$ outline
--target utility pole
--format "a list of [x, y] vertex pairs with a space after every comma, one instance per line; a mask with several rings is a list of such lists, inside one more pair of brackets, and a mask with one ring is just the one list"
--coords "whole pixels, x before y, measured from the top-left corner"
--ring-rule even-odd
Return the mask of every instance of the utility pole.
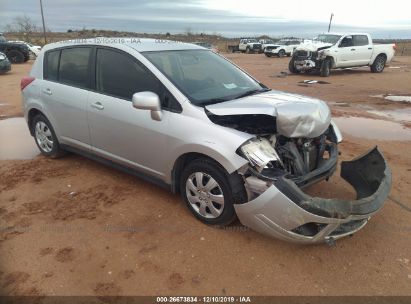
[[334, 14], [332, 12], [331, 14], [328, 28], [328, 32], [330, 32], [331, 25]]
[[43, 9], [42, 0], [40, 0], [40, 5], [41, 11], [42, 21], [43, 27], [44, 41], [46, 45], [47, 43], [46, 35], [46, 31], [44, 17]]

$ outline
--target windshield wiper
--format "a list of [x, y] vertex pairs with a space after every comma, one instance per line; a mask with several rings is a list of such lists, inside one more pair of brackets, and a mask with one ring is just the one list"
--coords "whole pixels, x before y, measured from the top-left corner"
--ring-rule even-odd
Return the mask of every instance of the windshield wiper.
[[252, 95], [259, 93], [268, 92], [266, 91], [271, 91], [271, 89], [267, 88], [263, 88], [261, 89], [257, 89], [248, 91], [239, 95], [234, 98], [235, 99], [236, 99]]

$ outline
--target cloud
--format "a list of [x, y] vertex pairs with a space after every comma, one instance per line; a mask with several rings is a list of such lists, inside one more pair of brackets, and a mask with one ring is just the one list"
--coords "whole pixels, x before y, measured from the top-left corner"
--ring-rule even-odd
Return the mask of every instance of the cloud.
[[[183, 32], [189, 29], [194, 32], [218, 33], [233, 37], [249, 35], [251, 36], [265, 34], [276, 36], [289, 35], [311, 37], [327, 29], [328, 9], [319, 9], [318, 5], [307, 5], [304, 0], [301, 9], [296, 10], [298, 0], [294, 0], [292, 6], [287, 2], [254, 0], [245, 2], [228, 0], [221, 0], [217, 2], [213, 0], [177, 0], [173, 1], [155, 0], [43, 0], [44, 9], [47, 27], [55, 31], [65, 31], [69, 29], [80, 29], [84, 27], [88, 28], [120, 30], [151, 33], [166, 32]], [[332, 29], [343, 31], [368, 31], [379, 37], [386, 37], [411, 38], [411, 27], [392, 17], [392, 22], [384, 26], [370, 26], [352, 23], [354, 26], [336, 22]], [[0, 0], [0, 18], [3, 26], [12, 22], [13, 18], [24, 14], [32, 18], [36, 23], [41, 24], [40, 10], [38, 1]], [[373, 13], [369, 11], [365, 12], [352, 10], [351, 15], [358, 15], [360, 19]], [[346, 0], [344, 5], [350, 6], [355, 0]], [[317, 17], [311, 12], [316, 10]], [[299, 13], [294, 13], [294, 20], [292, 10]], [[338, 22], [338, 13], [335, 18]]]

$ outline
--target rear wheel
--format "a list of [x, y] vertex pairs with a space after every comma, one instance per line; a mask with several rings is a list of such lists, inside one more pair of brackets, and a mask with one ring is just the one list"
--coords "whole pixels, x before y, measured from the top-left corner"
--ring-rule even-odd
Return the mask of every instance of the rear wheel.
[[16, 64], [23, 63], [25, 61], [25, 57], [23, 53], [17, 50], [11, 50], [7, 52], [7, 56], [11, 62]]
[[247, 195], [241, 178], [236, 172], [230, 175], [217, 163], [211, 160], [205, 158], [195, 160], [185, 167], [182, 173], [180, 184], [180, 192], [188, 208], [196, 218], [206, 224], [215, 225], [227, 225], [233, 222], [236, 218], [234, 207], [234, 203], [243, 203], [247, 201]]
[[385, 56], [381, 55], [377, 56], [374, 62], [371, 66], [370, 68], [373, 73], [381, 73], [384, 69], [386, 61], [386, 60]]
[[294, 60], [295, 62], [294, 58], [291, 58], [290, 62], [289, 63], [289, 71], [292, 73], [300, 73], [300, 71], [295, 68], [295, 64]]
[[321, 65], [320, 72], [321, 77], [328, 77], [330, 74], [331, 65], [331, 61], [329, 59], [325, 59], [322, 63]]
[[251, 51], [249, 47], [246, 48], [246, 52], [247, 54], [251, 53]]
[[37, 114], [34, 118], [32, 122], [32, 130], [34, 135], [35, 141], [40, 151], [43, 155], [48, 156], [52, 158], [58, 158], [64, 155], [65, 151], [61, 149], [56, 135], [50, 123], [46, 117], [41, 114]]

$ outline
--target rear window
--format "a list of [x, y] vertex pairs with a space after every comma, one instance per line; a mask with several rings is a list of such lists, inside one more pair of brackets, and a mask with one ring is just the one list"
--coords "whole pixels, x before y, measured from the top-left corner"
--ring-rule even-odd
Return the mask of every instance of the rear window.
[[353, 45], [356, 46], [364, 46], [369, 44], [368, 37], [365, 35], [354, 35], [353, 38]]
[[46, 59], [46, 63], [44, 77], [45, 79], [50, 80], [57, 81], [58, 79], [58, 68], [59, 62], [60, 50], [56, 50], [58, 51], [53, 51], [47, 52]]
[[87, 88], [89, 85], [89, 75], [88, 66], [90, 55], [91, 48], [87, 47], [80, 47], [76, 48], [63, 49], [61, 53], [59, 69], [59, 82], [79, 87]]

